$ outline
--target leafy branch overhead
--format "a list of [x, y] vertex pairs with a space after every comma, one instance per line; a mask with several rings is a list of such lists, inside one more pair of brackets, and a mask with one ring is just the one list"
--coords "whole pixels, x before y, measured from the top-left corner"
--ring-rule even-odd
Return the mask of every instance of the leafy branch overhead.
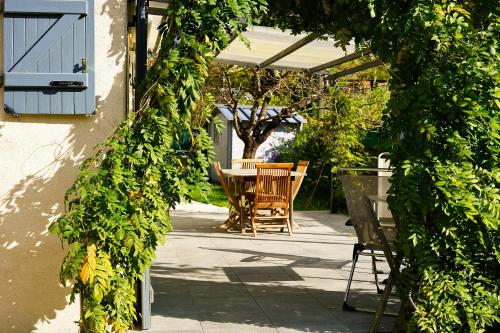
[[489, 328], [496, 333], [500, 320], [500, 245], [499, 138], [498, 134], [500, 101], [499, 87], [500, 57], [498, 50], [500, 31], [500, 7], [497, 1], [447, 0], [440, 1], [422, 0], [395, 1], [379, 0], [335, 1], [327, 0], [270, 1], [269, 22], [298, 32], [303, 30], [331, 35], [343, 44], [354, 38], [357, 44], [368, 46], [385, 63], [390, 65], [392, 77], [390, 85], [391, 95], [383, 123], [391, 133], [395, 144], [390, 159], [395, 170], [392, 180], [390, 206], [400, 223], [399, 252], [404, 258], [399, 290], [406, 305], [414, 299], [415, 310], [412, 314], [409, 330], [429, 332], [482, 332]]
[[167, 21], [160, 27], [163, 38], [155, 62], [150, 68], [146, 81], [139, 90], [140, 107], [124, 121], [107, 141], [97, 148], [95, 154], [83, 163], [79, 176], [66, 195], [66, 213], [50, 226], [50, 231], [69, 244], [69, 252], [63, 262], [60, 275], [62, 283], [70, 282], [73, 286], [72, 302], [79, 293], [81, 301], [80, 331], [90, 333], [107, 332], [109, 326], [115, 332], [126, 332], [136, 318], [134, 284], [154, 257], [156, 247], [164, 242], [165, 236], [171, 228], [169, 209], [190, 195], [190, 188], [204, 186], [211, 155], [211, 141], [202, 126], [203, 120], [195, 119], [196, 110], [205, 107], [211, 97], [203, 94], [201, 88], [207, 76], [207, 66], [217, 52], [229, 42], [232, 34], [242, 30], [241, 18], [251, 23], [257, 11], [264, 9], [260, 1], [248, 0], [222, 1], [208, 0], [192, 1], [171, 0], [166, 11]]

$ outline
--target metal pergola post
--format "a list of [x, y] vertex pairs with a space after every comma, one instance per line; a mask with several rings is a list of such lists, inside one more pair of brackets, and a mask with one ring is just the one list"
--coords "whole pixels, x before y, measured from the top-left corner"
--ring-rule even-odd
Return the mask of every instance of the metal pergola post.
[[147, 8], [148, 0], [137, 0], [136, 13], [136, 79], [137, 85], [141, 84], [144, 80], [146, 76], [147, 66], [147, 32], [148, 12]]
[[[147, 69], [147, 58], [148, 10], [149, 0], [137, 0], [136, 7], [136, 60], [136, 85], [139, 86], [143, 83], [146, 77]], [[150, 273], [149, 267], [144, 271], [142, 281], [136, 281], [136, 293], [138, 309], [141, 326], [142, 330], [147, 330], [151, 328], [151, 297], [150, 292], [151, 288]]]

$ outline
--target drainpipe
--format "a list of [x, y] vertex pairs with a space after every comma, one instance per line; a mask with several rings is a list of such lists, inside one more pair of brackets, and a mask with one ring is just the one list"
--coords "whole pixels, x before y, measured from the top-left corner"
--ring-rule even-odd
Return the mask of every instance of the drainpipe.
[[149, 0], [137, 0], [136, 13], [136, 77], [137, 85], [140, 85], [144, 80], [146, 76], [147, 66], [147, 39], [148, 5]]

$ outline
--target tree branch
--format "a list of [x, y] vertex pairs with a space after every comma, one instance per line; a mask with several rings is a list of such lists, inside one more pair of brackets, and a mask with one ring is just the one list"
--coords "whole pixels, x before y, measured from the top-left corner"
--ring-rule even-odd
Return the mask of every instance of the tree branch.
[[259, 114], [258, 118], [258, 122], [261, 122], [262, 119], [268, 115], [268, 108], [271, 98], [270, 96], [265, 96], [262, 103], [261, 111]]
[[235, 130], [237, 135], [241, 138], [242, 134], [241, 127], [241, 125], [238, 112], [238, 100], [234, 98], [233, 103], [231, 106], [227, 105], [229, 106], [233, 115], [233, 121]]
[[255, 141], [259, 144], [261, 144], [266, 141], [269, 136], [271, 135], [274, 130], [280, 126], [281, 126], [281, 117], [274, 117], [271, 122], [267, 124], [266, 128], [256, 136], [254, 136]]
[[249, 122], [249, 127], [253, 128], [255, 125], [257, 121], [257, 112], [259, 108], [260, 104], [260, 100], [259, 99], [255, 99], [252, 107]]

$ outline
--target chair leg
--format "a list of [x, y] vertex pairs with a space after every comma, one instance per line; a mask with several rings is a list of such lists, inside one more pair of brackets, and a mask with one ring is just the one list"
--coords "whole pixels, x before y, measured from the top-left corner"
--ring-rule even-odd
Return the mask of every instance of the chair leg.
[[404, 307], [401, 305], [398, 315], [397, 319], [393, 327], [392, 333], [398, 333], [405, 329], [404, 328], [406, 321], [406, 316]]
[[[378, 273], [376, 265], [376, 260], [375, 256], [372, 256], [372, 273], [374, 274], [374, 278], [378, 294], [382, 294], [384, 290], [379, 287], [378, 274]], [[373, 252], [375, 251], [371, 250], [372, 255], [375, 253]]]
[[[283, 233], [284, 231], [284, 227], [282, 227], [281, 229], [280, 227], [280, 232]], [[280, 211], [278, 210], [280, 209], [277, 209], [279, 214], [281, 215]], [[290, 228], [289, 230], [289, 236], [290, 234]], [[284, 214], [283, 214], [284, 216], [286, 215]], [[288, 226], [288, 223], [287, 224]]]
[[370, 326], [368, 333], [374, 333], [378, 332], [379, 327], [382, 320], [385, 309], [386, 306], [389, 298], [392, 287], [394, 283], [394, 277], [392, 271], [389, 275], [387, 284], [384, 291], [381, 299], [378, 306], [373, 320]]
[[360, 248], [360, 244], [355, 244], [353, 248], [353, 259], [350, 274], [348, 281], [347, 287], [345, 293], [343, 306], [343, 310], [348, 311], [355, 311], [355, 307], [349, 305], [347, 302], [352, 281], [355, 269], [356, 264], [359, 256], [358, 252]]
[[292, 229], [291, 225], [290, 220], [289, 218], [286, 218], [287, 225], [288, 231], [289, 236], [292, 236]]
[[240, 233], [244, 234], [246, 232], [245, 227], [245, 207], [244, 202], [241, 202], [240, 207]]
[[257, 237], [257, 232], [255, 219], [256, 219], [257, 212], [255, 211], [253, 211], [251, 217], [251, 221], [252, 229], [254, 237]]

